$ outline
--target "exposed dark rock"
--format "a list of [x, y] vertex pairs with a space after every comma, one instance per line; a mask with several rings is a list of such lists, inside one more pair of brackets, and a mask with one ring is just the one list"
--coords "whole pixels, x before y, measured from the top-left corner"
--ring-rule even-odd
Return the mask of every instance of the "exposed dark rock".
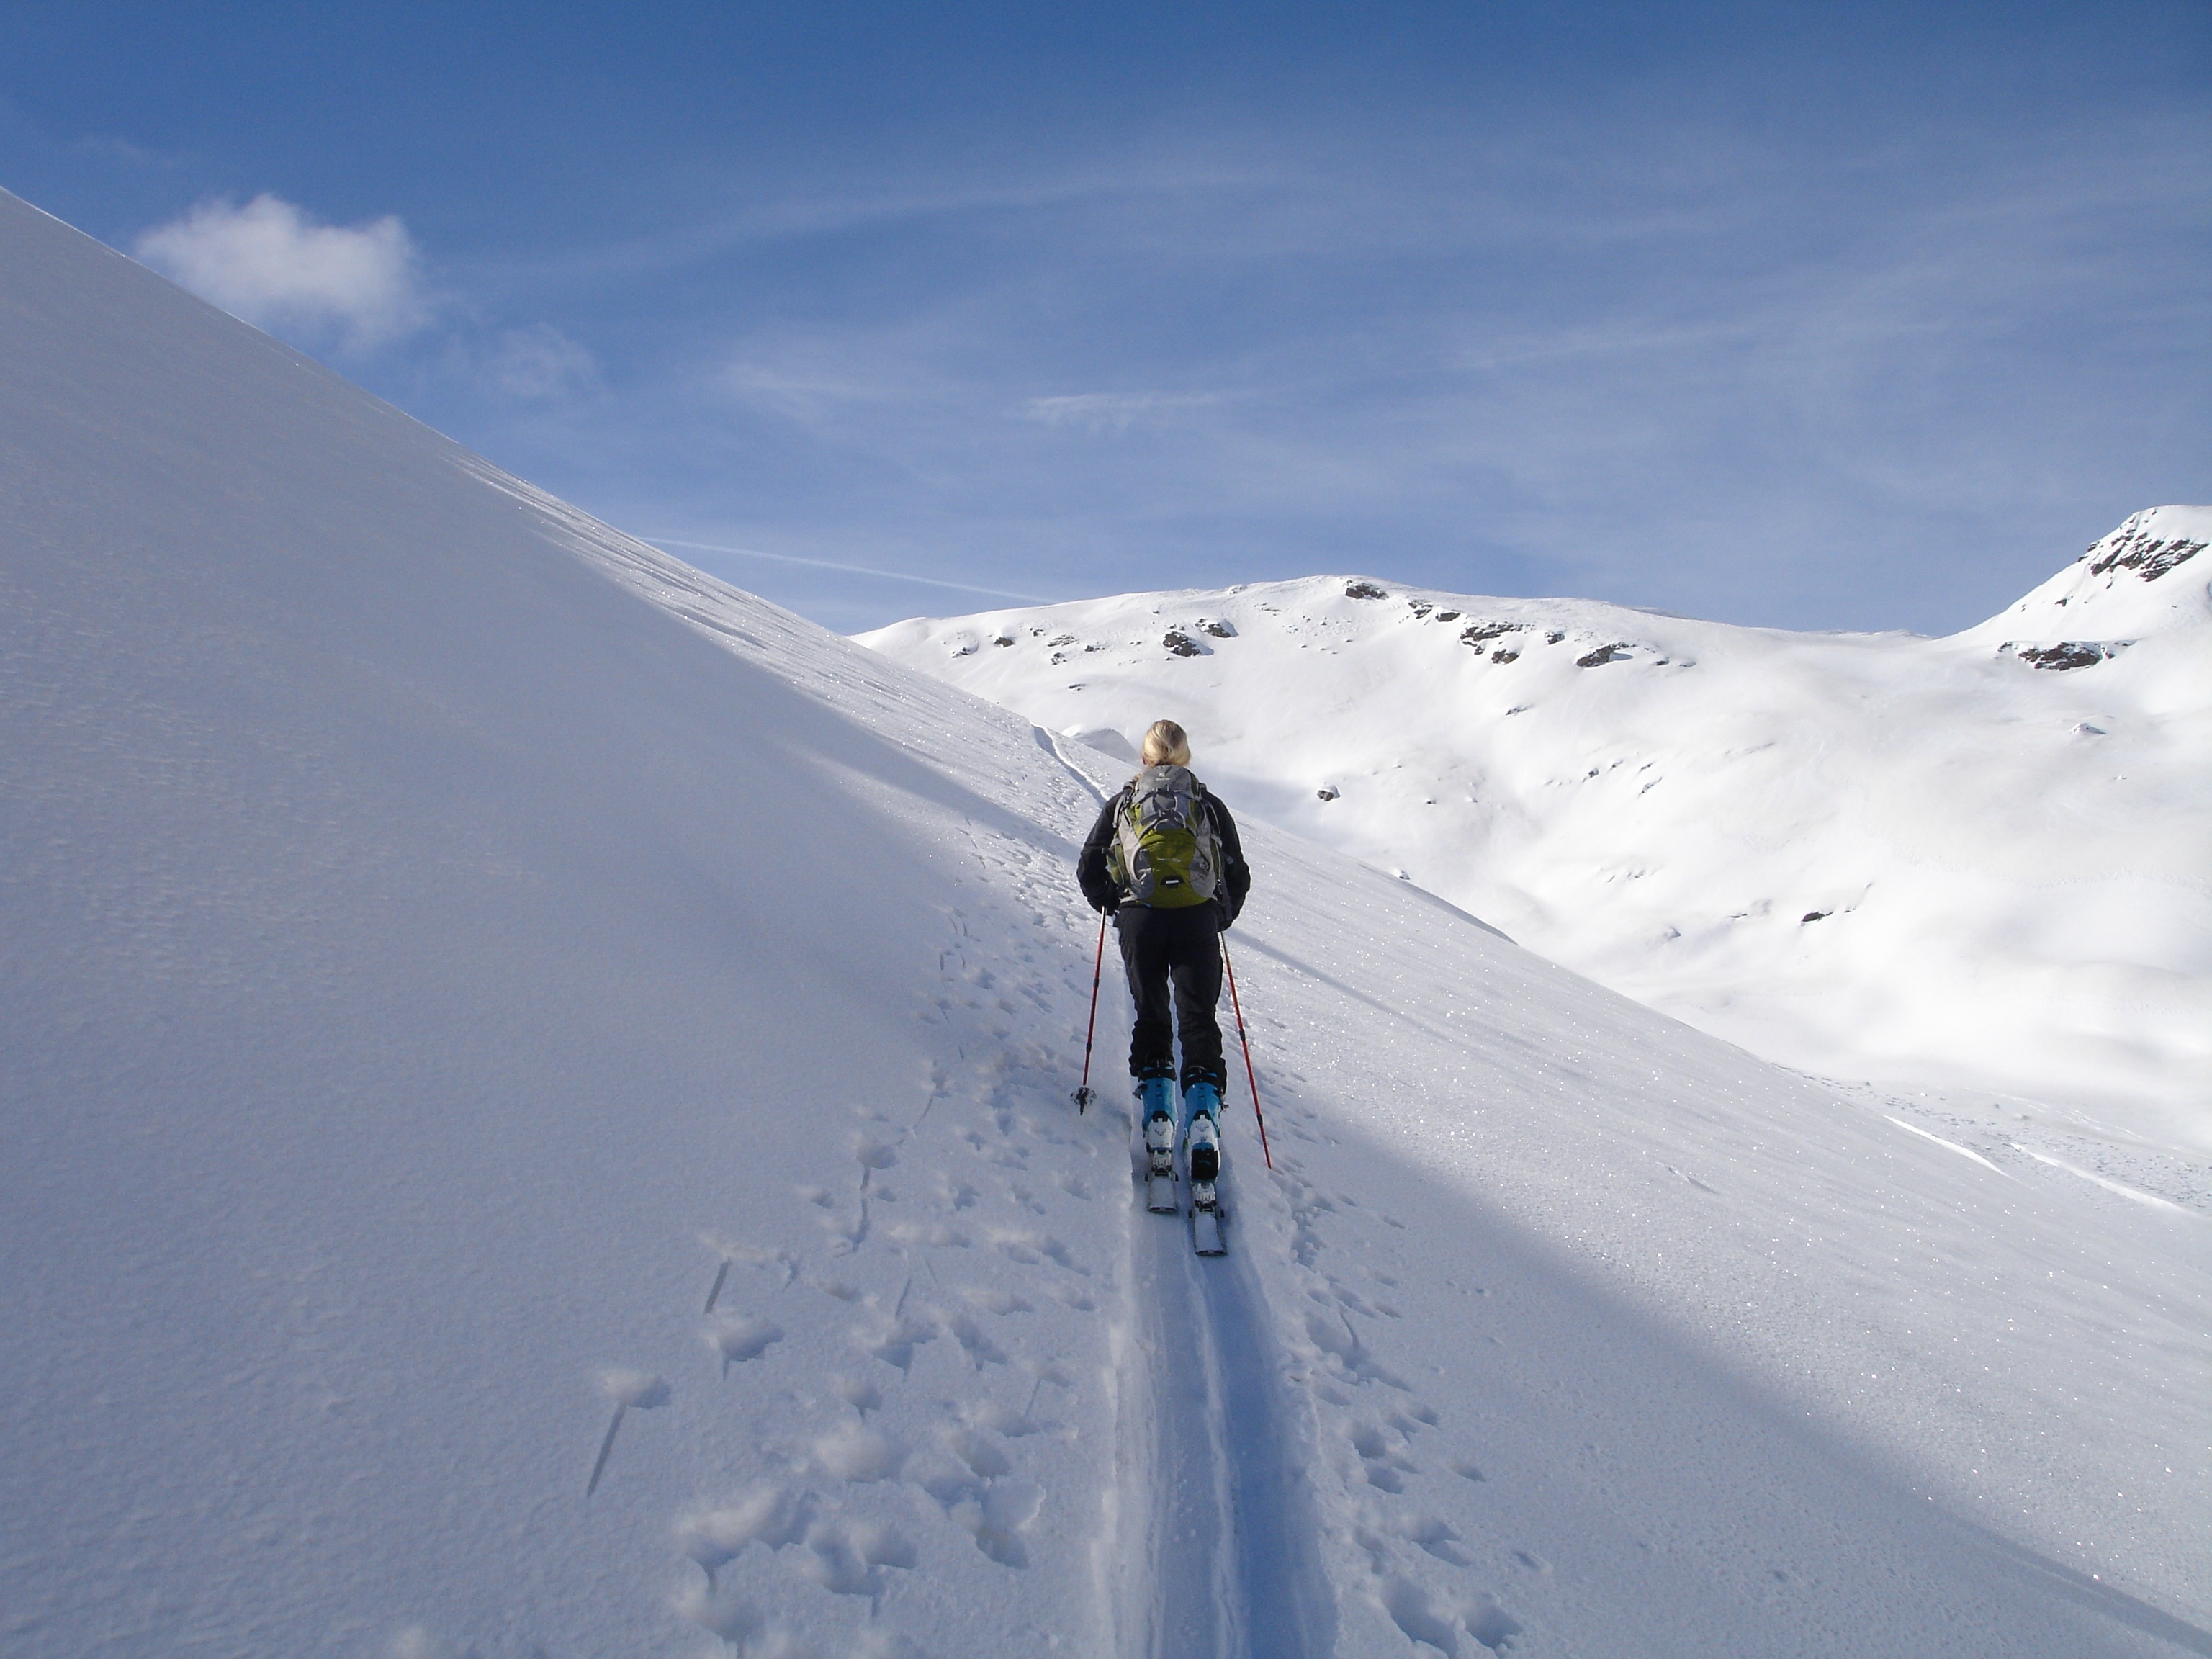
[[1376, 584], [1363, 580], [1354, 580], [1346, 586], [1346, 597], [1354, 599], [1382, 599], [1389, 597], [1388, 592]]
[[1194, 657], [1206, 653], [1206, 647], [1180, 629], [1170, 629], [1164, 635], [1163, 644], [1170, 653], [1182, 657]]
[[1010, 647], [1016, 642], [1012, 636], [1002, 633], [994, 637], [991, 642], [994, 646], [1003, 647]]
[[1505, 623], [1480, 623], [1472, 624], [1459, 635], [1462, 642], [1478, 648], [1507, 634], [1521, 630], [1522, 625]]
[[1417, 600], [1408, 600], [1408, 606], [1418, 619], [1426, 619], [1433, 607], [1431, 602]]
[[1826, 918], [1833, 913], [1830, 911], [1808, 911], [1801, 919], [1801, 926]]
[[1441, 623], [1447, 623], [1458, 620], [1462, 613], [1450, 610], [1444, 610], [1437, 611], [1434, 619]]
[[1492, 652], [1490, 659], [1494, 664], [1505, 665], [1518, 660], [1520, 652], [1500, 648]]
[[1317, 799], [1325, 801], [1330, 801], [1339, 798], [1340, 792], [1333, 787], [1322, 787], [1316, 791]]
[[1054, 648], [1061, 647], [1076, 643], [1077, 636], [1071, 634], [1063, 634], [1048, 641], [1048, 647]]
[[1237, 637], [1235, 627], [1227, 621], [1219, 619], [1201, 620], [1199, 625], [1201, 631], [1214, 637], [1225, 639]]
[[2089, 568], [2092, 574], [2105, 574], [2117, 568], [2134, 570], [2145, 580], [2155, 580], [2201, 551], [2208, 544], [2186, 538], [2155, 539], [2141, 532], [2118, 534], [2088, 550], [2094, 556], [2100, 545], [2106, 551], [2093, 559]]
[[1628, 647], [1626, 642], [1613, 642], [1595, 648], [1576, 659], [1577, 667], [1589, 668], [1625, 659]]
[[1546, 643], [1550, 644], [1557, 644], [1561, 642], [1566, 638], [1563, 631], [1550, 631], [1546, 634]]
[[2042, 647], [2020, 646], [2009, 641], [2000, 651], [2007, 650], [2038, 669], [2063, 671], [2089, 666], [2116, 654], [2127, 642], [2063, 641]]

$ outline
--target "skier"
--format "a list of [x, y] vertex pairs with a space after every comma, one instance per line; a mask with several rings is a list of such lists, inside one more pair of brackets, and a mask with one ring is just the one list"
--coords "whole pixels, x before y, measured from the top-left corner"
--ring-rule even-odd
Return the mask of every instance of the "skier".
[[1077, 879], [1088, 902], [1113, 918], [1135, 1012], [1129, 1070], [1138, 1082], [1149, 1169], [1151, 1207], [1174, 1210], [1176, 1036], [1180, 1030], [1182, 1124], [1194, 1210], [1212, 1212], [1219, 1162], [1218, 1122], [1226, 1075], [1216, 1009], [1222, 982], [1221, 936], [1240, 913], [1251, 883], [1235, 823], [1226, 807], [1191, 774], [1188, 734], [1174, 721], [1161, 720], [1147, 729], [1141, 748], [1142, 770], [1103, 808], [1079, 855]]

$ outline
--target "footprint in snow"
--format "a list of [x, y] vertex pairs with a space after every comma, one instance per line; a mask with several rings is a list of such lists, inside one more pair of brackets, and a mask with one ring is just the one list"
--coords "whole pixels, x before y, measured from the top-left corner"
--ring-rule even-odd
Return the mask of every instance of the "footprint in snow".
[[1502, 1653], [1524, 1627], [1486, 1595], [1463, 1604], [1437, 1598], [1412, 1580], [1395, 1576], [1386, 1578], [1378, 1593], [1383, 1608], [1409, 1640], [1432, 1647], [1453, 1659], [1459, 1659], [1465, 1651], [1459, 1637], [1462, 1630], [1483, 1648]]
[[1440, 1517], [1426, 1515], [1416, 1515], [1396, 1521], [1392, 1528], [1401, 1536], [1437, 1559], [1461, 1568], [1471, 1567], [1474, 1564], [1460, 1547], [1461, 1540], [1455, 1530]]
[[974, 1286], [963, 1289], [960, 1293], [963, 1298], [982, 1311], [999, 1316], [1006, 1316], [1033, 1311], [1033, 1305], [1012, 1292], [1000, 1287]]
[[1404, 1475], [1421, 1474], [1420, 1467], [1392, 1445], [1383, 1431], [1371, 1424], [1353, 1425], [1350, 1437], [1354, 1449], [1362, 1461], [1369, 1485], [1394, 1495], [1404, 1492]]
[[814, 1559], [801, 1571], [835, 1593], [879, 1598], [884, 1587], [882, 1575], [873, 1569], [886, 1567], [911, 1571], [919, 1563], [915, 1546], [892, 1526], [865, 1521], [822, 1522], [810, 1529], [805, 1546]]
[[916, 1346], [933, 1340], [937, 1333], [932, 1327], [907, 1317], [897, 1316], [877, 1327], [855, 1330], [852, 1334], [861, 1351], [903, 1372], [911, 1368]]
[[996, 1401], [981, 1400], [961, 1402], [956, 1408], [963, 1425], [1010, 1438], [1023, 1437], [1038, 1431], [1038, 1425], [1025, 1414]]
[[667, 1403], [672, 1394], [666, 1381], [644, 1372], [624, 1368], [604, 1372], [600, 1380], [601, 1393], [613, 1402], [613, 1412], [587, 1481], [586, 1498], [593, 1495], [604, 1475], [626, 1413], [632, 1409], [653, 1410]]
[[991, 1339], [972, 1316], [963, 1312], [944, 1321], [945, 1328], [967, 1354], [978, 1372], [989, 1364], [1003, 1364], [1008, 1363], [1008, 1357]]
[[899, 1243], [938, 1248], [967, 1248], [971, 1242], [969, 1236], [959, 1227], [939, 1222], [899, 1222], [884, 1230], [888, 1236]]
[[866, 1483], [895, 1478], [906, 1460], [907, 1450], [893, 1439], [856, 1423], [847, 1423], [832, 1429], [812, 1443], [815, 1460], [828, 1474], [845, 1481]]
[[773, 1484], [754, 1486], [729, 1506], [695, 1512], [678, 1522], [678, 1538], [685, 1554], [703, 1570], [711, 1586], [719, 1570], [757, 1540], [774, 1550], [799, 1541], [811, 1519], [811, 1500], [809, 1495]]
[[1495, 1602], [1485, 1598], [1465, 1609], [1462, 1617], [1467, 1629], [1476, 1642], [1496, 1653], [1504, 1651], [1513, 1638], [1522, 1633], [1523, 1627]]
[[720, 1356], [722, 1373], [726, 1377], [732, 1364], [758, 1358], [769, 1346], [783, 1339], [784, 1331], [772, 1322], [741, 1316], [724, 1316], [711, 1322], [704, 1334], [706, 1341]]
[[1067, 1271], [1089, 1277], [1089, 1270], [1078, 1263], [1066, 1246], [1052, 1236], [1029, 1230], [999, 1230], [991, 1234], [992, 1241], [1004, 1256], [1021, 1265], [1034, 1266], [1048, 1258]]
[[[919, 1561], [915, 1547], [892, 1526], [821, 1513], [814, 1494], [769, 1485], [754, 1488], [729, 1507], [693, 1512], [678, 1522], [678, 1534], [684, 1553], [703, 1571], [704, 1583], [689, 1592], [680, 1607], [685, 1616], [742, 1648], [772, 1633], [759, 1613], [731, 1586], [720, 1585], [718, 1572], [757, 1542], [780, 1558], [785, 1551], [796, 1552], [795, 1572], [834, 1594], [879, 1598], [886, 1587], [880, 1568], [912, 1570]], [[787, 1645], [761, 1650], [786, 1651]]]

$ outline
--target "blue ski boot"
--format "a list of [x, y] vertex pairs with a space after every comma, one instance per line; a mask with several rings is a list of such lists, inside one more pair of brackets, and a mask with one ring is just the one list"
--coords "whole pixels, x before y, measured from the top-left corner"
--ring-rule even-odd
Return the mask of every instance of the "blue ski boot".
[[1201, 1080], [1188, 1085], [1183, 1094], [1188, 1173], [1193, 1182], [1212, 1183], [1218, 1176], [1219, 1166], [1218, 1121], [1221, 1103], [1219, 1088], [1210, 1081]]
[[1218, 1086], [1208, 1081], [1195, 1081], [1184, 1091], [1183, 1103], [1187, 1118], [1186, 1148], [1190, 1190], [1193, 1243], [1197, 1254], [1205, 1257], [1224, 1254], [1221, 1224], [1224, 1218], [1215, 1186], [1220, 1166], [1218, 1118], [1221, 1103]]
[[1176, 1128], [1173, 1111], [1174, 1085], [1171, 1079], [1158, 1077], [1141, 1079], [1137, 1091], [1147, 1159], [1147, 1208], [1158, 1212], [1173, 1213], [1176, 1208], [1174, 1152]]

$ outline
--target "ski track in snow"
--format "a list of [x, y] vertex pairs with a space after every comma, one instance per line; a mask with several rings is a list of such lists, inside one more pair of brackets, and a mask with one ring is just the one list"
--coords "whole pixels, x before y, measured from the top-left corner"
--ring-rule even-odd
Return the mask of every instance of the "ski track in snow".
[[1295, 1659], [1334, 1652], [1329, 1610], [1316, 1595], [1321, 1572], [1310, 1493], [1288, 1452], [1295, 1444], [1266, 1299], [1241, 1256], [1233, 1219], [1238, 1200], [1235, 1169], [1225, 1163], [1220, 1188], [1230, 1214], [1228, 1255], [1200, 1259], [1192, 1249], [1188, 1211], [1173, 1218], [1143, 1212], [1144, 1159], [1133, 1113], [1123, 1115], [1130, 1127], [1132, 1195], [1138, 1210], [1133, 1334], [1126, 1363], [1121, 1439], [1139, 1468], [1125, 1471], [1126, 1500], [1135, 1525], [1121, 1547], [1122, 1652], [1135, 1659]]

